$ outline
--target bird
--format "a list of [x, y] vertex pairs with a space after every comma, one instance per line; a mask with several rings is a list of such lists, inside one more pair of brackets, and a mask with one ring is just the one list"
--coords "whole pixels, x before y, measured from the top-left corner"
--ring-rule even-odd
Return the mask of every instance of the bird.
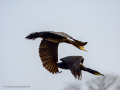
[[81, 50], [83, 50], [87, 52], [87, 50], [85, 50], [83, 46], [84, 46], [88, 43], [86, 42], [79, 41], [75, 39], [67, 34], [63, 32], [46, 31], [41, 31], [43, 32], [34, 32], [25, 37], [26, 39], [30, 39], [35, 40], [37, 38], [42, 38], [42, 40], [39, 47], [39, 55], [41, 59], [43, 66], [43, 68], [44, 66], [46, 70], [47, 69], [50, 73], [54, 74], [55, 72], [55, 74], [59, 73], [57, 62], [58, 62], [58, 47], [59, 43], [65, 42], [66, 43], [71, 44]]
[[104, 75], [97, 71], [86, 67], [83, 65], [84, 59], [82, 56], [68, 56], [60, 59], [62, 62], [57, 63], [58, 67], [59, 68], [63, 69], [70, 70], [73, 75], [74, 75], [75, 79], [78, 78], [78, 80], [81, 80], [82, 76], [82, 70], [85, 71], [86, 71], [92, 74], [96, 75], [100, 75], [104, 76]]

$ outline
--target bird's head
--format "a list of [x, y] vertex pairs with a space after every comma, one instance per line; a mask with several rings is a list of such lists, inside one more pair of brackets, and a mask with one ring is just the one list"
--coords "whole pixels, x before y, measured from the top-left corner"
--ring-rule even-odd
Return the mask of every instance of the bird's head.
[[88, 72], [93, 74], [96, 75], [100, 75], [105, 76], [99, 72], [95, 70], [89, 69], [91, 68], [86, 68]]
[[100, 75], [104, 76], [104, 75], [96, 71], [95, 73], [94, 71], [94, 75]]
[[80, 48], [78, 49], [83, 50], [87, 52], [89, 51], [85, 50], [83, 46], [78, 47]]
[[83, 70], [95, 75], [100, 75], [104, 76], [104, 75], [97, 71], [89, 68], [86, 68], [80, 61], [80, 65], [82, 69]]

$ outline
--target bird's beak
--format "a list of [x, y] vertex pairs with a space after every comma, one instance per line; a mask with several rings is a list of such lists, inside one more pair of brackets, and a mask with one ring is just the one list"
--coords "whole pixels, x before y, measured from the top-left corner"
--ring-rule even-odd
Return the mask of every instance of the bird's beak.
[[83, 49], [84, 51], [89, 52], [87, 50]]
[[80, 46], [80, 49], [85, 51], [87, 52], [89, 51], [85, 50], [83, 46]]
[[96, 75], [100, 75], [105, 76], [103, 74], [99, 73], [93, 73]]
[[105, 75], [101, 74], [99, 74], [103, 76]]

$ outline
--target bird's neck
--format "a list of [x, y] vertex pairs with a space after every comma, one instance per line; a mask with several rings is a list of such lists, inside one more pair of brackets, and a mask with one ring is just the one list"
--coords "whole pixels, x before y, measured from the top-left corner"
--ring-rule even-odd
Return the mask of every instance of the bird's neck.
[[67, 39], [65, 42], [69, 44], [72, 44], [73, 45], [79, 49], [79, 45], [75, 42], [71, 40]]
[[91, 68], [86, 68], [86, 71], [92, 74], [94, 74], [94, 70], [90, 69]]

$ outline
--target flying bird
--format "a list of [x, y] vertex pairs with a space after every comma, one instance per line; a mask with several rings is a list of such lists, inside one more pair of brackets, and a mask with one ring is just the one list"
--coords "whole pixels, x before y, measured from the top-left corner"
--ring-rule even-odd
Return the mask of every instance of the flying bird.
[[32, 33], [25, 38], [29, 39], [33, 39], [33, 40], [37, 38], [42, 38], [42, 40], [39, 47], [39, 55], [43, 64], [43, 68], [44, 66], [46, 70], [47, 69], [49, 72], [55, 74], [53, 73], [57, 73], [59, 72], [57, 63], [58, 61], [58, 47], [59, 43], [65, 42], [66, 43], [71, 44], [78, 48], [78, 49], [83, 50], [87, 52], [87, 50], [85, 50], [83, 46], [84, 46], [88, 43], [86, 42], [79, 41], [75, 39], [67, 34], [62, 32], [46, 31], [42, 31], [44, 32], [36, 32]]
[[104, 75], [97, 71], [86, 67], [83, 65], [84, 59], [82, 56], [67, 56], [69, 57], [65, 57], [59, 60], [63, 61], [59, 63], [57, 63], [59, 68], [64, 69], [70, 70], [73, 75], [74, 75], [75, 79], [78, 78], [78, 80], [82, 78], [82, 70], [85, 71], [86, 71], [92, 74], [96, 75], [100, 75], [104, 76]]

